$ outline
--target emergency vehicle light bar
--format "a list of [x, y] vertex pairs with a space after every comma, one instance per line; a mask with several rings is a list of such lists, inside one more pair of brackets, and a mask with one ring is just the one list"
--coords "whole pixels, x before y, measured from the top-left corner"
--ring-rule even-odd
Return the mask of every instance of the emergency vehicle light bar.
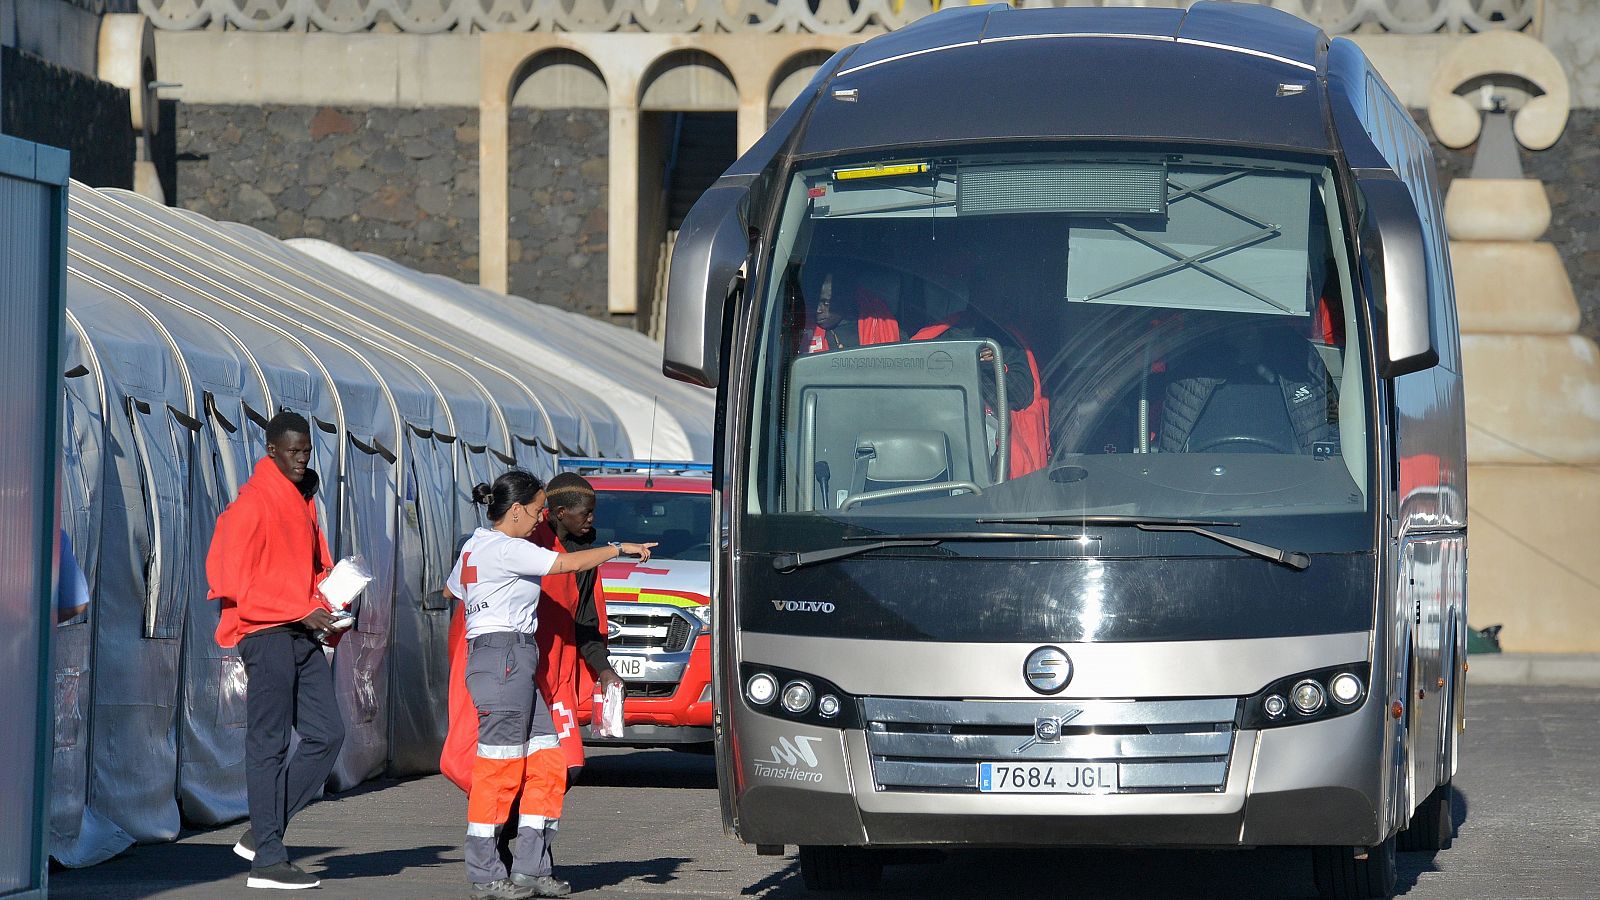
[[556, 460], [558, 468], [565, 470], [657, 471], [700, 472], [708, 473], [712, 471], [712, 464], [682, 461], [662, 461], [588, 458], [580, 457], [560, 457]]

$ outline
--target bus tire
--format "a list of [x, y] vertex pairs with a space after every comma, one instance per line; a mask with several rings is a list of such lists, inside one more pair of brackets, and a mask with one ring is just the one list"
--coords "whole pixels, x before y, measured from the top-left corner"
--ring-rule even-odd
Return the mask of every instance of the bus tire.
[[1448, 849], [1453, 841], [1454, 826], [1453, 815], [1453, 786], [1449, 781], [1435, 789], [1416, 809], [1407, 828], [1397, 836], [1397, 848], [1401, 851], [1414, 851], [1435, 852]]
[[[1356, 900], [1360, 898], [1387, 898], [1393, 896], [1396, 884], [1396, 839], [1392, 836], [1381, 844], [1370, 848], [1358, 848], [1342, 846], [1313, 847], [1313, 871], [1319, 895], [1327, 900]], [[1364, 852], [1364, 858], [1357, 855]]]
[[874, 888], [882, 876], [882, 859], [878, 854], [864, 848], [836, 846], [800, 846], [799, 857], [802, 878], [807, 889], [813, 891], [826, 891]]

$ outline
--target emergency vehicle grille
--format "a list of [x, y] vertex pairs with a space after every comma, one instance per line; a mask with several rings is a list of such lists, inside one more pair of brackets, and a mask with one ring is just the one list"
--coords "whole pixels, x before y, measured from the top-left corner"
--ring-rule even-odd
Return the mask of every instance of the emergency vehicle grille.
[[979, 763], [1034, 765], [1040, 763], [1113, 764], [1117, 770], [1116, 793], [1220, 792], [1224, 789], [1235, 733], [1234, 720], [1238, 702], [1231, 699], [1141, 701], [1137, 700], [1046, 701], [971, 700], [959, 701], [864, 698], [862, 703], [874, 782], [878, 791], [979, 793]]
[[607, 620], [617, 625], [621, 632], [607, 640], [610, 649], [655, 650], [666, 653], [679, 653], [685, 650], [694, 631], [687, 614], [672, 607], [660, 606], [641, 606], [619, 613], [614, 605], [609, 605]]

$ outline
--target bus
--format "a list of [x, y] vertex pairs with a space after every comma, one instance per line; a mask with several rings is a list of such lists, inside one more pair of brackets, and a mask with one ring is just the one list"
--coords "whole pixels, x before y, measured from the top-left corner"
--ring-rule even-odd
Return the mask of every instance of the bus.
[[700, 199], [682, 227], [670, 267], [664, 371], [717, 390], [712, 577], [714, 733], [726, 831], [765, 854], [797, 847], [804, 882], [814, 890], [872, 886], [888, 862], [934, 847], [1306, 847], [1323, 896], [1385, 897], [1394, 891], [1396, 851], [1445, 849], [1453, 837], [1452, 791], [1464, 706], [1466, 464], [1459, 338], [1439, 193], [1428, 141], [1358, 47], [1278, 10], [1203, 1], [1185, 9], [975, 7], [945, 11], [835, 54], [770, 129]]

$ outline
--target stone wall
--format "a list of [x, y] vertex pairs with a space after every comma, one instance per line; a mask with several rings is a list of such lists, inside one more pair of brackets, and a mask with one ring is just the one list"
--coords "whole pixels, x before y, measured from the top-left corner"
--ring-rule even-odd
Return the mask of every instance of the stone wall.
[[512, 108], [509, 125], [510, 168], [508, 186], [508, 287], [510, 292], [607, 320], [607, 209], [609, 117], [607, 110], [583, 109], [548, 110]]
[[[1582, 313], [1580, 333], [1600, 342], [1600, 109], [1573, 109], [1565, 132], [1554, 146], [1542, 152], [1521, 151], [1525, 176], [1543, 180], [1552, 210], [1551, 226], [1544, 239], [1554, 244], [1566, 267]], [[1441, 173], [1441, 189], [1447, 188], [1451, 179], [1469, 174], [1475, 147], [1453, 150], [1434, 144], [1434, 150]], [[1426, 121], [1426, 114], [1417, 113], [1419, 121]]]
[[353, 250], [374, 252], [418, 269], [476, 283], [478, 223], [476, 110], [431, 109], [198, 106], [181, 105], [178, 114], [178, 204], [212, 218], [242, 222], [281, 238], [316, 237]]
[[[246, 223], [280, 238], [317, 237], [353, 250], [377, 253], [414, 268], [471, 283], [478, 282], [478, 111], [464, 108], [416, 109], [181, 105], [178, 114], [178, 204], [207, 216]], [[531, 299], [605, 318], [607, 113], [602, 110], [515, 110], [511, 119], [512, 170], [510, 174], [511, 291]]]
[[0, 49], [0, 78], [5, 87], [0, 105], [0, 133], [69, 150], [71, 177], [95, 187], [133, 188], [134, 179], [135, 140], [127, 91], [7, 45]]

